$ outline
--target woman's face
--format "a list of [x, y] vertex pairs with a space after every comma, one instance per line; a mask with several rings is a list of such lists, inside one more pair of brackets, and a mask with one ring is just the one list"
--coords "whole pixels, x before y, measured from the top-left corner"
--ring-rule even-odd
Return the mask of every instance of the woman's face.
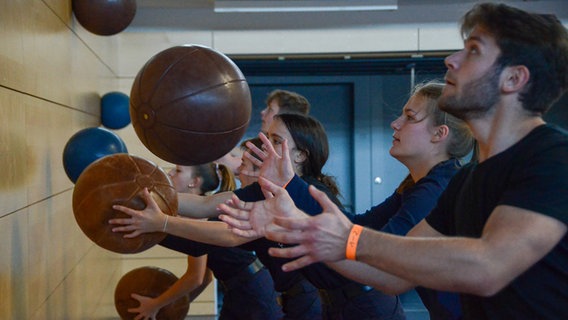
[[171, 169], [168, 173], [172, 181], [177, 192], [181, 193], [200, 194], [200, 188], [196, 185], [198, 179], [194, 179], [194, 167], [188, 166], [183, 166], [177, 165], [176, 167]]
[[247, 158], [243, 156], [242, 159], [241, 165], [239, 166], [238, 173], [239, 171], [238, 176], [241, 183], [241, 187], [244, 187], [253, 183], [257, 181], [258, 180], [257, 176], [247, 175], [243, 173], [244, 171], [248, 172], [252, 172], [258, 174], [258, 172], [260, 168], [253, 165], [252, 161]]
[[394, 130], [392, 146], [389, 154], [404, 164], [406, 160], [413, 159], [417, 159], [429, 155], [433, 147], [432, 139], [435, 132], [435, 128], [432, 124], [431, 117], [429, 117], [427, 109], [427, 98], [414, 94], [403, 108], [402, 115], [396, 119], [391, 124], [391, 128]]
[[228, 168], [236, 175], [238, 175], [238, 169], [241, 164], [241, 160], [243, 152], [241, 148], [238, 146], [234, 148], [229, 152], [222, 157], [215, 161], [216, 163], [225, 165]]
[[266, 107], [265, 109], [261, 111], [261, 132], [266, 133], [267, 133], [275, 115], [279, 113], [280, 108], [277, 100], [273, 99]]
[[290, 152], [290, 157], [296, 174], [301, 175], [301, 171], [302, 164], [304, 160], [303, 153], [297, 149], [294, 141], [290, 133], [284, 123], [279, 119], [275, 118], [269, 128], [268, 133], [268, 137], [278, 155], [282, 156], [282, 144], [284, 140], [287, 140], [288, 147]]

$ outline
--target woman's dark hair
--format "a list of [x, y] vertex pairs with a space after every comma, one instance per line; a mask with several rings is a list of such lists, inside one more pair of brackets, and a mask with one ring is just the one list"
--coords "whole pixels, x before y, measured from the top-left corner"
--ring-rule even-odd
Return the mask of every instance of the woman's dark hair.
[[277, 114], [274, 119], [282, 121], [290, 133], [298, 150], [305, 153], [306, 159], [302, 166], [302, 178], [314, 178], [328, 187], [333, 195], [339, 196], [339, 189], [333, 177], [323, 174], [322, 170], [329, 156], [329, 148], [327, 135], [323, 126], [319, 121], [312, 117], [306, 115], [296, 114]]

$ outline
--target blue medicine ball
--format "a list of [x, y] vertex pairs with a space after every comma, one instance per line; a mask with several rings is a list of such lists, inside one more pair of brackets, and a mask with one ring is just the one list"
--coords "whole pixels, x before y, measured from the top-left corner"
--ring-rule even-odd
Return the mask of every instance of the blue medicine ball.
[[125, 144], [119, 136], [110, 130], [99, 127], [93, 127], [80, 130], [71, 137], [65, 146], [63, 153], [63, 166], [68, 177], [74, 184], [80, 175], [87, 166], [93, 162], [105, 156], [118, 153], [126, 153], [128, 152]]
[[120, 129], [125, 127], [131, 122], [129, 110], [129, 96], [123, 93], [119, 92], [110, 92], [102, 96], [101, 103], [101, 121], [103, 126], [107, 128], [114, 129]]

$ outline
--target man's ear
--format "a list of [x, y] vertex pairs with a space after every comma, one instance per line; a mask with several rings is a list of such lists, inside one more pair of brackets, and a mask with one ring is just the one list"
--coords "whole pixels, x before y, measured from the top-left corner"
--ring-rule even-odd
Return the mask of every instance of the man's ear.
[[503, 72], [504, 80], [503, 79], [502, 89], [504, 93], [512, 93], [517, 92], [522, 90], [528, 82], [530, 77], [530, 72], [526, 66], [521, 65], [506, 67]]
[[432, 138], [432, 142], [442, 141], [446, 139], [448, 137], [449, 133], [449, 127], [446, 125], [441, 125], [437, 127], [436, 126], [434, 134]]

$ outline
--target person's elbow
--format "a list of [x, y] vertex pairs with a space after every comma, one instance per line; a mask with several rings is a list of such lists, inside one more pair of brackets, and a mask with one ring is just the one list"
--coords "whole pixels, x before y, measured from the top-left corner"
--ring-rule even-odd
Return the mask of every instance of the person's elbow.
[[479, 266], [476, 270], [472, 270], [463, 274], [467, 274], [457, 286], [456, 291], [471, 294], [482, 297], [490, 297], [498, 293], [510, 283], [510, 279], [504, 273], [495, 271], [495, 269], [488, 267]]
[[200, 286], [209, 285], [213, 280], [213, 276], [212, 272], [208, 269], [205, 273], [205, 274], [201, 279], [201, 283], [198, 285]]
[[380, 282], [373, 281], [369, 281], [368, 285], [379, 291], [388, 295], [392, 295], [394, 296], [402, 294], [407, 292], [417, 286], [415, 284], [405, 280], [401, 278], [396, 278], [391, 280], [385, 279], [379, 280]]

